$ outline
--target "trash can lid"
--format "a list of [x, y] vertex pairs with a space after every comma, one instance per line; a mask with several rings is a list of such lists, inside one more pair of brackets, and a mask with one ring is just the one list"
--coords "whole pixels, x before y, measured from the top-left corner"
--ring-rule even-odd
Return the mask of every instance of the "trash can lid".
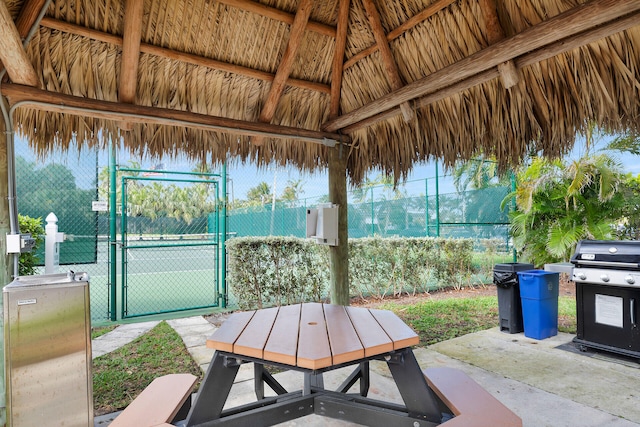
[[500, 271], [515, 272], [525, 270], [533, 270], [535, 265], [528, 263], [501, 263], [494, 266], [494, 271]]

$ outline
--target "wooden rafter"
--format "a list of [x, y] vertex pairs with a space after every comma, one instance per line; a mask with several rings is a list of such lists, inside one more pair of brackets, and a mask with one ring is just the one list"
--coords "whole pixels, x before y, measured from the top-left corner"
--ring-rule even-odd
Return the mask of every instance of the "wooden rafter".
[[[30, 30], [35, 23], [43, 8], [46, 0], [29, 0], [24, 3], [15, 23], [16, 27], [21, 39], [24, 40], [27, 36]], [[0, 71], [4, 70], [4, 66], [0, 60]]]
[[343, 74], [344, 53], [346, 44], [346, 39], [348, 27], [349, 10], [350, 6], [350, 0], [339, 0], [338, 11], [338, 18], [336, 40], [334, 54], [332, 64], [331, 87], [330, 106], [329, 116], [332, 118], [338, 117], [340, 106], [340, 98]]
[[[493, 44], [505, 38], [506, 36], [498, 17], [495, 0], [479, 0], [479, 4], [486, 26], [487, 37], [489, 44]], [[518, 71], [513, 60], [510, 60], [498, 65], [498, 69], [500, 73], [501, 79], [504, 87], [508, 89], [514, 86], [519, 82], [520, 78]]]
[[[386, 37], [389, 42], [399, 37], [407, 31], [416, 26], [450, 5], [458, 0], [437, 0], [401, 25], [387, 34]], [[344, 68], [346, 69], [352, 66], [360, 60], [372, 54], [378, 50], [378, 44], [376, 43], [351, 57], [351, 58], [344, 63]]]
[[[573, 36], [559, 40], [551, 44], [518, 57], [515, 61], [515, 66], [519, 69], [535, 64], [566, 52], [597, 41], [638, 25], [640, 18], [640, 11], [635, 13]], [[420, 108], [454, 95], [473, 87], [487, 82], [500, 76], [498, 69], [495, 67], [451, 85], [446, 85], [431, 93], [416, 100], [416, 107]], [[392, 118], [401, 114], [400, 107], [396, 107], [341, 129], [348, 134], [372, 125], [380, 121]]]
[[91, 99], [42, 90], [26, 86], [14, 84], [4, 84], [1, 89], [2, 95], [8, 98], [12, 106], [44, 110], [50, 112], [64, 113], [109, 120], [163, 125], [178, 126], [256, 137], [269, 137], [291, 139], [321, 143], [328, 139], [349, 143], [350, 137], [328, 132], [310, 130], [271, 124], [245, 121], [170, 109], [135, 105]]
[[45, 4], [46, 0], [26, 0], [16, 20], [15, 24], [19, 34], [22, 39], [26, 38], [32, 26], [33, 26], [41, 12]]
[[39, 82], [38, 77], [23, 48], [20, 35], [13, 21], [6, 4], [4, 1], [0, 1], [0, 59], [4, 65], [11, 81], [22, 84], [32, 86], [38, 86]]
[[[249, 0], [218, 0], [218, 2], [227, 5], [273, 19], [292, 25], [295, 17], [293, 14]], [[336, 28], [319, 22], [309, 20], [306, 25], [307, 30], [319, 33], [331, 37], [336, 37]]]
[[[404, 86], [400, 76], [399, 70], [388, 41], [384, 30], [382, 26], [380, 15], [375, 5], [372, 0], [363, 0], [369, 22], [376, 41], [376, 45], [380, 53], [387, 77], [389, 80], [392, 90], [397, 90]], [[416, 116], [408, 102], [400, 104], [400, 108], [404, 117], [405, 121], [409, 122]]]
[[388, 110], [408, 101], [434, 92], [447, 85], [455, 83], [497, 66], [502, 63], [536, 49], [542, 48], [559, 40], [582, 32], [640, 10], [640, 3], [636, 0], [592, 0], [591, 2], [581, 5], [490, 46], [451, 65], [437, 71], [423, 78], [333, 120], [329, 120], [323, 128], [328, 131], [336, 131]]
[[[290, 29], [289, 40], [281, 61], [272, 84], [270, 90], [259, 117], [259, 121], [263, 123], [269, 123], [275, 114], [277, 106], [285, 87], [286, 82], [293, 67], [296, 54], [304, 35], [305, 28], [311, 12], [313, 4], [313, 0], [302, 0], [299, 4], [294, 21]], [[262, 142], [261, 138], [252, 140], [256, 145], [260, 145]]]
[[[157, 46], [145, 43], [141, 43], [140, 48], [140, 52], [199, 66], [205, 67], [270, 82], [274, 80], [274, 74], [213, 59], [178, 51]], [[44, 27], [68, 33], [119, 46], [123, 46], [123, 39], [119, 36], [54, 19], [45, 17], [40, 24]], [[290, 86], [330, 94], [330, 87], [325, 84], [305, 80], [288, 78], [286, 84]]]
[[[144, 2], [137, 0], [126, 0], [125, 7], [124, 22], [123, 45], [122, 52], [121, 69], [119, 85], [119, 101], [125, 103], [135, 104], [141, 39], [142, 25], [142, 20], [144, 9]], [[126, 121], [120, 124], [122, 130], [131, 130], [130, 126]]]

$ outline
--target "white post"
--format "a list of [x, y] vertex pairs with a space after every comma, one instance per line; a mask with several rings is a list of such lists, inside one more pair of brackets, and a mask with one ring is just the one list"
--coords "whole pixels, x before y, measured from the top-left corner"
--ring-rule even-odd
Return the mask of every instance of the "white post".
[[59, 264], [59, 245], [64, 239], [64, 234], [58, 232], [58, 224], [57, 226], [58, 218], [52, 211], [46, 218], [47, 225], [45, 227], [45, 274], [51, 274], [57, 272]]

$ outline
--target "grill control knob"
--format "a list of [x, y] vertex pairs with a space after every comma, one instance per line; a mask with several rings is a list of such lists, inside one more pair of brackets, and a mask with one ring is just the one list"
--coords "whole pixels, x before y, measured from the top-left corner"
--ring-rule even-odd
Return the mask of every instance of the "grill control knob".
[[608, 275], [606, 274], [601, 274], [600, 278], [604, 283], [605, 281], [605, 283], [610, 281], [610, 279]]
[[586, 278], [587, 278], [585, 273], [584, 272], [580, 272], [575, 276], [580, 280], [586, 280]]
[[628, 274], [625, 278], [625, 281], [629, 284], [634, 284], [635, 282], [635, 278], [633, 276], [629, 275]]

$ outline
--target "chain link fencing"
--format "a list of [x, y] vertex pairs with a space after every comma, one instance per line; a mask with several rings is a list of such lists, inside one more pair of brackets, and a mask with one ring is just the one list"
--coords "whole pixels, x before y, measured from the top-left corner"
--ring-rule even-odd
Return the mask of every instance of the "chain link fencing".
[[[440, 176], [436, 185], [436, 177], [409, 181], [394, 188], [388, 185], [378, 185], [348, 192], [348, 233], [350, 238], [374, 237], [423, 237], [468, 238], [476, 240], [497, 239], [503, 252], [511, 251], [509, 232], [509, 206], [501, 210], [501, 202], [511, 191], [511, 186], [496, 186], [480, 189], [457, 192], [452, 187], [452, 177]], [[231, 205], [228, 214], [228, 225], [231, 236], [283, 236], [306, 237], [306, 215], [308, 209], [327, 202], [328, 196], [324, 194], [290, 201], [269, 202], [273, 197], [266, 197], [267, 202], [241, 200]], [[443, 188], [445, 192], [439, 192], [438, 187]]]
[[[117, 189], [116, 252], [110, 242], [110, 213], [101, 205], [93, 202], [109, 200], [109, 159], [107, 151], [71, 148], [66, 152], [47, 154], [46, 159], [39, 159], [26, 142], [18, 139], [16, 143], [16, 176], [19, 214], [43, 220], [52, 212], [58, 217], [58, 229], [65, 234], [65, 241], [60, 244], [60, 270], [86, 271], [90, 277], [91, 316], [94, 323], [106, 322], [114, 317], [114, 309], [119, 317], [216, 305], [201, 301], [218, 299], [217, 289], [197, 287], [195, 277], [218, 276], [221, 263], [217, 256], [219, 235], [215, 219], [216, 207], [192, 210], [207, 183], [193, 182], [189, 184], [172, 182], [168, 171], [174, 166], [135, 171], [139, 166], [130, 161], [118, 174]], [[493, 252], [507, 253], [511, 250], [508, 228], [508, 209], [502, 211], [499, 204], [512, 189], [503, 186], [460, 192], [455, 191], [451, 177], [437, 176], [405, 182], [395, 187], [388, 185], [370, 185], [348, 192], [349, 237], [353, 238], [372, 237], [458, 237], [471, 238], [478, 242], [478, 250], [483, 250], [480, 242], [490, 239], [494, 242]], [[325, 183], [315, 193], [301, 180], [290, 182], [274, 196], [269, 185], [243, 170], [230, 168], [227, 183], [231, 184], [227, 213], [228, 219], [226, 236], [287, 236], [306, 237], [306, 210], [328, 202]], [[43, 243], [35, 255], [38, 261], [37, 273], [44, 273]], [[258, 196], [241, 193], [235, 198], [233, 187], [240, 188], [243, 180], [248, 193], [259, 188]], [[123, 199], [123, 178], [126, 173], [133, 177], [126, 185], [127, 200]], [[110, 279], [114, 262], [117, 273], [114, 294]], [[126, 205], [124, 223], [121, 213]]]
[[[65, 234], [65, 240], [60, 244], [59, 257], [59, 271], [83, 271], [88, 273], [90, 278], [91, 322], [99, 322], [108, 319], [109, 296], [108, 223], [108, 212], [95, 210], [92, 202], [98, 200], [98, 173], [100, 166], [98, 150], [71, 148], [67, 153], [58, 152], [47, 155], [46, 159], [41, 159], [33, 152], [25, 141], [18, 139], [16, 143], [16, 189], [18, 210], [18, 214], [41, 220], [43, 229], [46, 225], [46, 218], [51, 213], [55, 214], [59, 231]], [[44, 241], [35, 253], [36, 265], [36, 273], [44, 275]]]

